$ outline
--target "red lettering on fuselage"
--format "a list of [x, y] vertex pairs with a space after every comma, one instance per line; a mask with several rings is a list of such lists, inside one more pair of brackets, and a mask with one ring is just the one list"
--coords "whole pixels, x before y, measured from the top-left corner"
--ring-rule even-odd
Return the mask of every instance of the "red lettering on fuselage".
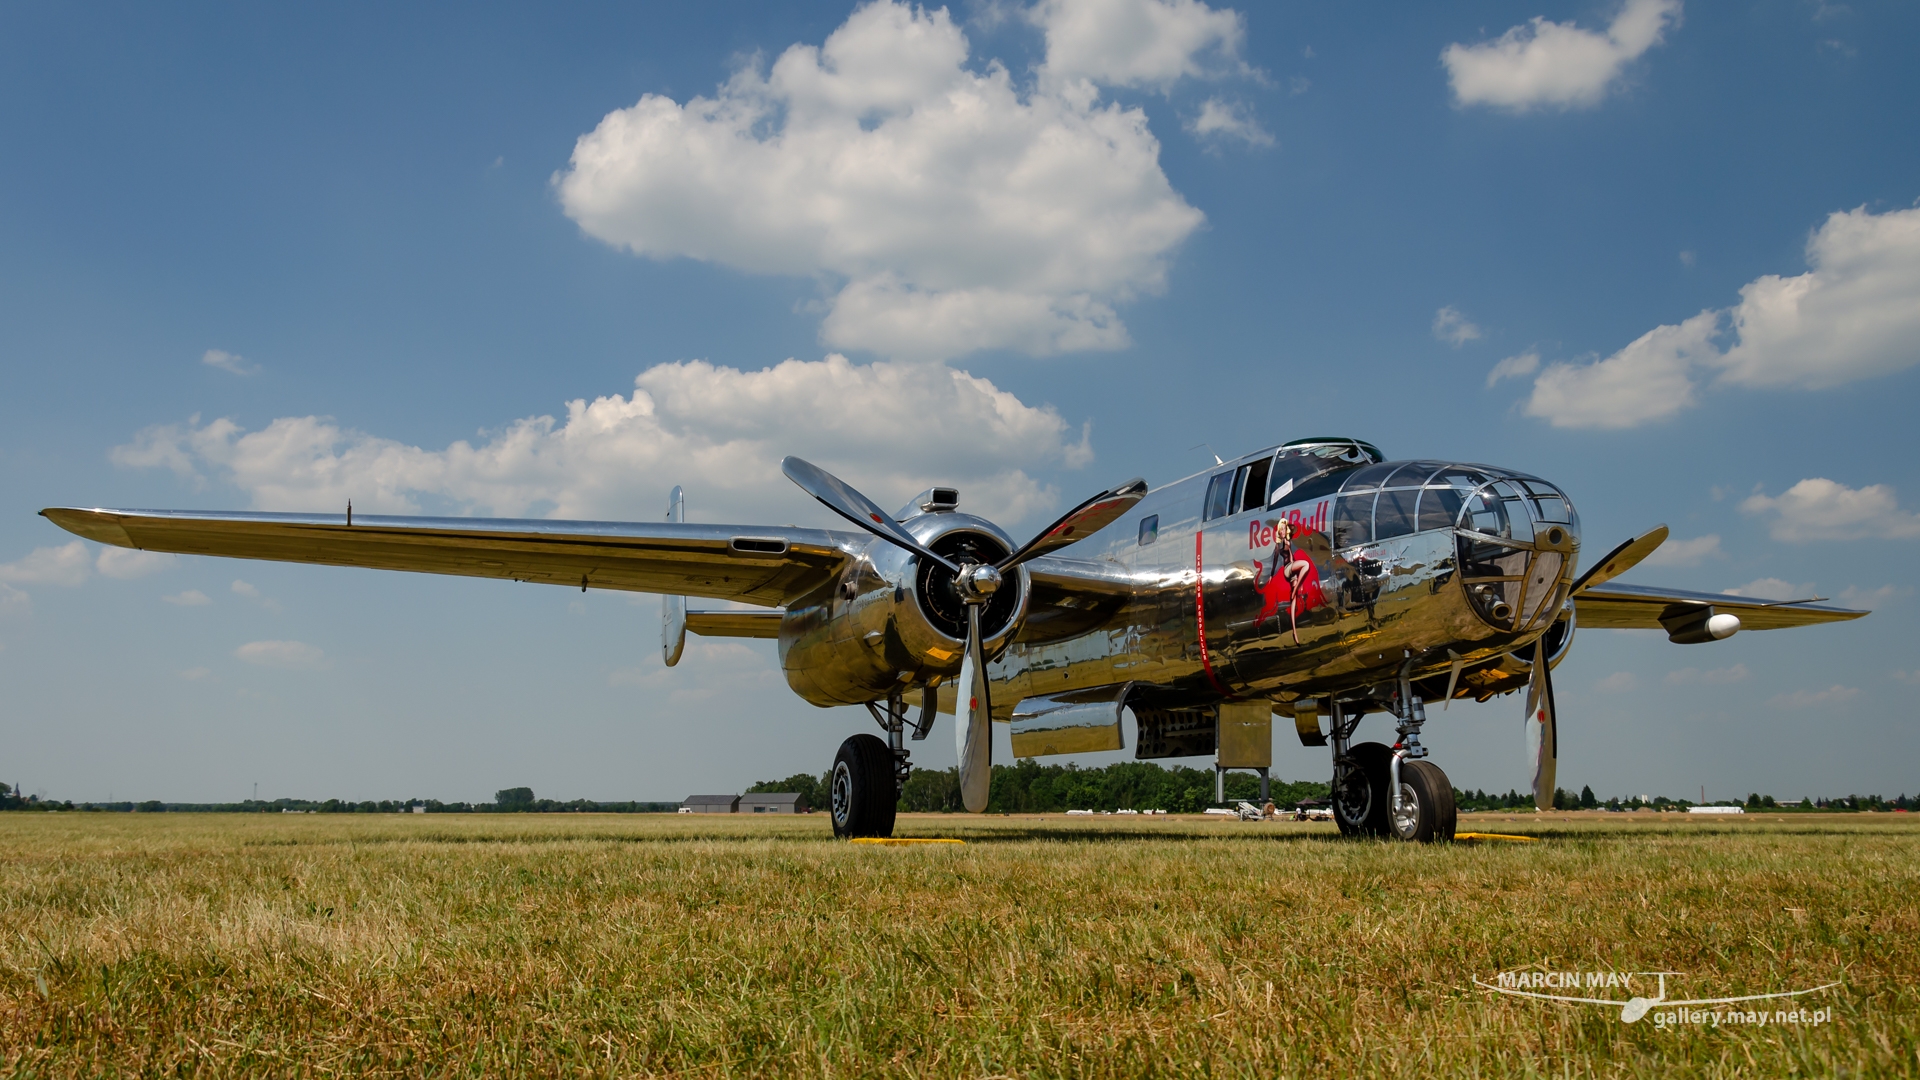
[[[1303, 514], [1299, 507], [1291, 508], [1278, 520], [1287, 522], [1295, 536], [1308, 532], [1325, 532], [1328, 501], [1323, 500], [1315, 504], [1308, 513]], [[1264, 522], [1258, 519], [1250, 520], [1248, 545], [1250, 549], [1265, 548], [1275, 543], [1279, 531], [1276, 522]]]

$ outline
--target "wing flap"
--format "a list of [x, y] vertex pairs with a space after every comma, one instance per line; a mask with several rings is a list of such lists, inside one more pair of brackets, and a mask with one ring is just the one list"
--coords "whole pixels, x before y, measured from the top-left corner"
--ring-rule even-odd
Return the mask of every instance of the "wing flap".
[[42, 514], [75, 534], [111, 545], [177, 553], [433, 573], [733, 600], [764, 606], [782, 606], [835, 578], [860, 538], [821, 530], [682, 524], [376, 516], [315, 515], [50, 508]]
[[784, 612], [707, 611], [709, 612], [687, 612], [687, 630], [699, 635], [721, 637], [778, 639]]
[[1869, 612], [1803, 601], [1776, 602], [1758, 598], [1610, 583], [1589, 588], [1575, 598], [1577, 624], [1581, 629], [1596, 628], [1638, 629], [1664, 629], [1661, 619], [1708, 607], [1739, 617], [1743, 628], [1751, 630], [1774, 629], [1850, 620], [1862, 617]]

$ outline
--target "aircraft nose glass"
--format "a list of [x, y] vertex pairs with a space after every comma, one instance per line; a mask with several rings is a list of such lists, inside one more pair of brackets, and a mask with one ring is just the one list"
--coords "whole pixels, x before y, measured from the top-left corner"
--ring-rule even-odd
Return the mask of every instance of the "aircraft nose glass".
[[1549, 484], [1529, 478], [1509, 478], [1482, 484], [1463, 500], [1457, 526], [1462, 582], [1480, 617], [1502, 630], [1525, 631], [1548, 623], [1558, 614], [1578, 543], [1578, 519], [1564, 494]]

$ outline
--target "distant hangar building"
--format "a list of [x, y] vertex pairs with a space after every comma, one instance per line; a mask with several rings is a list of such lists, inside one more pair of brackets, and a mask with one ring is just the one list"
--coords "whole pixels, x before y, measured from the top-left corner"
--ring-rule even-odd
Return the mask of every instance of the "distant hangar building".
[[769, 813], [802, 814], [810, 812], [804, 795], [797, 793], [762, 793], [740, 796], [730, 795], [695, 795], [687, 797], [680, 805], [679, 813]]
[[737, 812], [744, 813], [781, 813], [788, 814], [807, 813], [809, 808], [804, 796], [799, 793], [753, 793], [739, 797]]

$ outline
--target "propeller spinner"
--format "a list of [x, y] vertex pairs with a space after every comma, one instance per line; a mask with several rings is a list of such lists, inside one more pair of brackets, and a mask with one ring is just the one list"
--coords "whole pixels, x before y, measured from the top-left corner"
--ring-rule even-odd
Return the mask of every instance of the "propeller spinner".
[[794, 483], [831, 510], [879, 538], [953, 571], [955, 591], [967, 607], [967, 636], [957, 688], [956, 735], [962, 801], [969, 812], [983, 812], [989, 800], [991, 772], [990, 701], [980, 617], [981, 608], [998, 591], [1007, 572], [1032, 559], [1059, 550], [1097, 532], [1124, 515], [1147, 491], [1145, 480], [1137, 478], [1083, 501], [997, 563], [964, 562], [957, 564], [927, 547], [864, 495], [835, 476], [802, 459], [790, 455], [782, 460], [783, 473]]

